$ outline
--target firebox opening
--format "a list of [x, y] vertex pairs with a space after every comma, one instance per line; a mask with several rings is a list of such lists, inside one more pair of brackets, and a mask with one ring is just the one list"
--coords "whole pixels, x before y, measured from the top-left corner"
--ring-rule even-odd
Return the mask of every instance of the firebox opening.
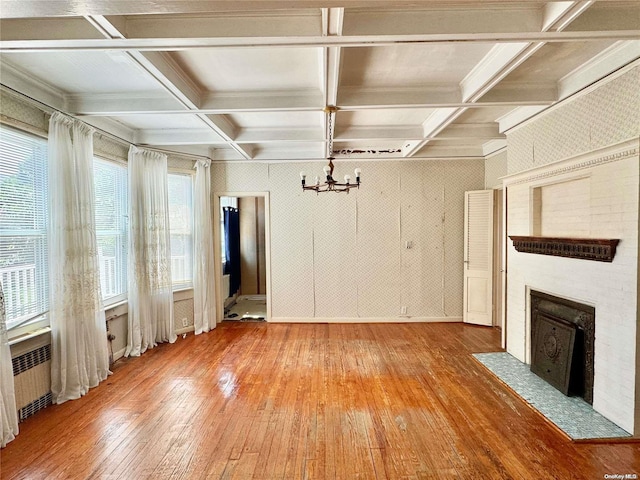
[[593, 404], [594, 356], [595, 334], [595, 308], [578, 302], [532, 290], [530, 294], [531, 304], [531, 370], [566, 395], [573, 395], [581, 397], [589, 404]]

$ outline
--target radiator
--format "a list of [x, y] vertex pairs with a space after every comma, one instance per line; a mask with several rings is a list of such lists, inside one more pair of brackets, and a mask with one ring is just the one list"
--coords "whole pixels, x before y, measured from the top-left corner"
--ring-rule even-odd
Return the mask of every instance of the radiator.
[[16, 402], [16, 406], [18, 413], [19, 421], [22, 421], [34, 414], [38, 411], [47, 407], [52, 403], [51, 386], [51, 345], [45, 345], [33, 350], [29, 351], [18, 356], [12, 359], [15, 390]]

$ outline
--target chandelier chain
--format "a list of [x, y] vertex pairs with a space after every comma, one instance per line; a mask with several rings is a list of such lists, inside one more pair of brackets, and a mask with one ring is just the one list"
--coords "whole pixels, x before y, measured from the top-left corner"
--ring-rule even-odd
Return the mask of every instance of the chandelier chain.
[[334, 112], [330, 111], [328, 113], [329, 118], [328, 119], [328, 135], [329, 139], [328, 144], [328, 157], [332, 157], [333, 155], [333, 118]]

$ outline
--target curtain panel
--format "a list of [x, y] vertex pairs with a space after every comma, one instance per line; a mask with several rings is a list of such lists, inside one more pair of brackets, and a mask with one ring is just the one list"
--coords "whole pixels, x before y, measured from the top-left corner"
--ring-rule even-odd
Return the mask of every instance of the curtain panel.
[[77, 398], [87, 393], [89, 388], [96, 386], [110, 374], [105, 316], [101, 297], [98, 253], [95, 224], [93, 157], [93, 129], [82, 123], [55, 112], [50, 119], [48, 146], [49, 210], [48, 232], [49, 236], [49, 315], [52, 332], [51, 388], [54, 404]]
[[1, 281], [0, 283], [0, 431], [1, 435], [0, 442], [0, 447], [5, 447], [7, 443], [13, 440], [19, 431], [15, 397], [14, 382], [11, 356], [6, 326], [5, 304], [5, 300]]
[[241, 282], [241, 264], [239, 210], [232, 207], [226, 207], [223, 209], [224, 219], [226, 258], [225, 269], [224, 273], [230, 275], [230, 285], [228, 295], [230, 298], [239, 290]]
[[128, 159], [129, 187], [129, 215], [130, 227], [128, 261], [128, 341], [124, 356], [138, 356], [161, 342], [175, 342], [176, 336], [174, 323], [172, 282], [170, 266], [171, 262], [168, 193], [167, 155], [131, 146]]
[[195, 165], [196, 171], [194, 199], [194, 324], [195, 334], [206, 332], [216, 327], [216, 302], [214, 278], [214, 249], [210, 178], [210, 160], [198, 160]]

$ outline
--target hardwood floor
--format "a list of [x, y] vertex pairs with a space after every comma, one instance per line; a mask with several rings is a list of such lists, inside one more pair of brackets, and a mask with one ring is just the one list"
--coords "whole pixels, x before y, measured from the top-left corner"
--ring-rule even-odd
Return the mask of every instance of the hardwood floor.
[[172, 478], [183, 479], [459, 479], [602, 479], [607, 474], [640, 474], [640, 443], [602, 444], [571, 443], [478, 364], [469, 353], [499, 350], [499, 333], [495, 330], [458, 324], [292, 324], [236, 323], [220, 325], [215, 331], [154, 348], [139, 358], [121, 360], [114, 365], [112, 376], [81, 399], [48, 408], [21, 424], [19, 437], [0, 452], [1, 479], [99, 478], [110, 479]]

